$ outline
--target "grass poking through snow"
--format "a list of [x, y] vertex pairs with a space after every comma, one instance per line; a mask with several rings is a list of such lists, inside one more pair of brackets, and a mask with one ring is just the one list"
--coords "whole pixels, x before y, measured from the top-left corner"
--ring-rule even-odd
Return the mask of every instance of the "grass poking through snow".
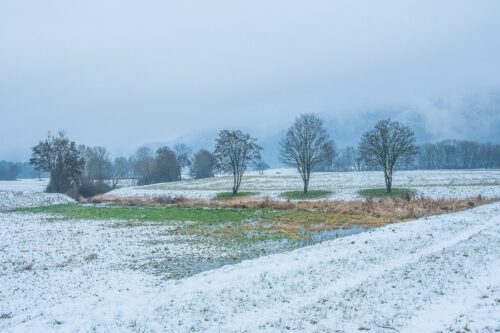
[[240, 197], [245, 197], [254, 196], [258, 194], [259, 193], [253, 192], [239, 192], [235, 194], [234, 194], [231, 192], [219, 192], [214, 199], [217, 200], [228, 200]]
[[383, 198], [381, 199], [392, 198], [401, 198], [403, 199], [408, 197], [411, 198], [415, 198], [416, 192], [415, 190], [406, 188], [392, 188], [391, 193], [387, 193], [386, 188], [375, 188], [371, 189], [367, 189], [359, 190], [358, 194], [365, 198], [370, 199], [376, 199]]
[[331, 195], [332, 193], [331, 191], [321, 190], [311, 190], [306, 194], [305, 195], [303, 191], [290, 191], [282, 193], [281, 196], [287, 199], [292, 200], [303, 200], [318, 199], [325, 198]]

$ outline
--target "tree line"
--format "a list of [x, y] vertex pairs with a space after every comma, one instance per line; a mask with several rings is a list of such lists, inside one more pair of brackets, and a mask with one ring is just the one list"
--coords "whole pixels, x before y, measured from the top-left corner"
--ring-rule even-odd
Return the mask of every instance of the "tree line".
[[487, 168], [500, 168], [500, 144], [484, 143], [480, 143], [464, 140], [447, 140], [436, 143], [428, 143], [420, 146], [421, 151], [412, 167], [420, 169], [464, 169]]
[[[459, 169], [493, 169], [500, 168], [500, 144], [486, 143], [481, 143], [465, 140], [444, 140], [436, 143], [427, 143], [419, 145], [419, 152], [412, 163], [401, 165], [401, 169], [410, 170]], [[339, 150], [331, 165], [323, 168], [318, 171], [369, 171], [378, 169], [362, 163], [358, 149], [355, 147], [350, 146]]]
[[30, 164], [26, 162], [14, 162], [2, 160], [0, 163], [0, 180], [10, 180], [8, 181], [16, 180], [20, 178], [39, 178], [44, 177], [47, 175], [35, 170]]
[[[112, 160], [106, 148], [78, 145], [62, 132], [55, 136], [51, 134], [32, 149], [31, 163], [35, 170], [50, 173], [50, 180], [47, 191], [89, 196], [106, 192], [117, 187], [120, 182], [129, 179], [136, 179], [138, 185], [144, 185], [182, 180], [183, 170], [188, 169], [190, 178], [197, 179], [213, 177], [216, 171], [232, 175], [233, 184], [232, 193], [237, 194], [245, 173], [250, 167], [261, 172], [268, 167], [261, 157], [262, 147], [258, 145], [256, 138], [239, 130], [221, 130], [215, 142], [215, 148], [212, 152], [202, 148], [194, 154], [186, 144], [161, 147], [154, 151], [148, 147], [140, 147], [130, 158], [118, 157]], [[279, 159], [282, 163], [297, 170], [303, 182], [303, 191], [307, 194], [312, 172], [318, 171], [353, 170], [379, 170], [383, 171], [387, 192], [391, 192], [394, 169], [428, 168], [445, 168], [500, 167], [499, 145], [473, 143], [468, 141], [445, 141], [434, 144], [417, 145], [414, 132], [406, 125], [387, 119], [379, 121], [373, 128], [362, 135], [358, 147], [350, 147], [337, 151], [334, 142], [330, 137], [324, 123], [316, 114], [311, 113], [298, 116], [280, 141]]]
[[108, 150], [104, 147], [99, 146], [91, 147], [77, 144], [69, 139], [64, 132], [60, 132], [56, 135], [50, 134], [42, 141], [32, 148], [32, 156], [29, 162], [35, 170], [40, 170], [49, 174], [50, 178], [47, 190], [49, 192], [65, 193], [75, 196], [81, 195], [87, 197], [106, 192], [116, 188], [120, 182], [133, 179], [137, 181], [137, 185], [145, 185], [182, 180], [182, 170], [188, 166], [191, 179], [200, 179], [214, 176], [215, 161], [212, 153], [204, 149], [192, 154], [190, 148], [184, 144], [177, 144], [172, 147], [164, 146], [154, 151], [148, 147], [140, 147], [133, 155], [128, 158], [120, 156], [112, 159]]
[[0, 180], [16, 180], [21, 170], [20, 163], [16, 163], [5, 161], [0, 161]]

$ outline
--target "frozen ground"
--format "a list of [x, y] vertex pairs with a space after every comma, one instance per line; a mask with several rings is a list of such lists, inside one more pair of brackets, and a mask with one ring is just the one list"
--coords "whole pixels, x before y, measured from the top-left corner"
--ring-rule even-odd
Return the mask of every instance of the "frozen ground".
[[[112, 221], [67, 221], [48, 216], [0, 212], [0, 332], [284, 332], [352, 332], [368, 330], [372, 332], [494, 332], [500, 330], [500, 202], [464, 212], [393, 225], [286, 253], [268, 256], [205, 272], [180, 280], [170, 280], [151, 272], [150, 264], [163, 255], [164, 248], [157, 246], [159, 240], [168, 241], [168, 227], [150, 226], [117, 229]], [[213, 248], [173, 243], [168, 249], [176, 256], [189, 250], [202, 256], [210, 255]]]
[[[451, 198], [471, 198], [480, 195], [487, 197], [500, 197], [500, 170], [443, 170], [419, 171], [400, 171], [395, 173], [393, 186], [415, 189], [420, 196], [436, 199]], [[110, 192], [112, 196], [128, 198], [145, 197], [160, 197], [164, 196], [193, 198], [194, 199], [209, 199], [214, 197], [218, 192], [229, 191], [232, 185], [232, 177], [216, 177], [211, 179], [199, 180], [191, 180], [138, 187], [123, 188]], [[327, 190], [333, 192], [329, 199], [346, 200], [355, 200], [360, 198], [356, 191], [368, 188], [384, 187], [384, 181], [382, 172], [333, 172], [331, 173], [314, 173], [311, 178], [310, 189]], [[301, 190], [302, 184], [299, 176], [292, 169], [273, 169], [266, 171], [264, 175], [253, 173], [244, 176], [240, 191], [258, 192], [262, 196], [269, 196], [278, 199], [283, 191]]]

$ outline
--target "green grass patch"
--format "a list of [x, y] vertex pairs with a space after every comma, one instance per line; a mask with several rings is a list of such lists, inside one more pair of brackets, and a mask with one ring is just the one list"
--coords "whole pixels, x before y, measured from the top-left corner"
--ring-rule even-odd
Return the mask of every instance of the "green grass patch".
[[358, 194], [365, 198], [369, 199], [390, 198], [405, 198], [408, 193], [411, 198], [415, 198], [416, 192], [414, 189], [402, 188], [392, 188], [391, 193], [387, 193], [386, 188], [374, 188], [372, 189], [363, 189], [358, 191]]
[[318, 199], [323, 198], [330, 196], [332, 192], [324, 190], [311, 190], [306, 193], [305, 195], [303, 191], [292, 191], [284, 192], [280, 195], [283, 197], [290, 200], [314, 199]]
[[300, 239], [311, 232], [315, 233], [327, 230], [334, 230], [348, 226], [360, 226], [370, 222], [378, 223], [381, 218], [368, 216], [360, 214], [341, 214], [319, 211], [279, 210], [268, 208], [207, 208], [173, 207], [129, 206], [110, 205], [110, 206], [71, 204], [18, 209], [17, 212], [54, 214], [56, 216], [72, 220], [118, 220], [116, 227], [136, 227], [151, 223], [168, 224], [174, 226], [174, 233], [181, 235], [196, 236], [203, 239], [227, 242], [248, 243], [265, 240], [288, 239]]
[[257, 192], [239, 192], [235, 194], [234, 194], [231, 192], [219, 192], [214, 199], [219, 200], [228, 200], [239, 197], [243, 197], [254, 196], [258, 194]]
[[240, 221], [248, 219], [255, 218], [255, 211], [247, 209], [202, 208], [178, 207], [161, 207], [139, 206], [122, 206], [114, 205], [104, 206], [92, 205], [70, 204], [64, 204], [31, 208], [26, 208], [15, 210], [20, 212], [37, 213], [45, 213], [58, 215], [69, 219], [82, 220], [119, 220], [148, 222], [189, 221], [208, 223], [219, 223], [235, 221]]

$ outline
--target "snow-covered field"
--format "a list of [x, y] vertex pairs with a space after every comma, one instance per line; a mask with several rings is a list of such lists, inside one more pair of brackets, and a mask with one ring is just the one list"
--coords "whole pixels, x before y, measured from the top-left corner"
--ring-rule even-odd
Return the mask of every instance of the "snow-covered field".
[[[395, 173], [393, 186], [415, 189], [419, 196], [436, 199], [449, 198], [470, 198], [479, 196], [494, 198], [500, 197], [500, 170], [432, 170], [419, 171], [400, 171]], [[232, 177], [217, 177], [203, 180], [191, 180], [138, 187], [122, 188], [108, 193], [113, 196], [125, 198], [150, 197], [182, 197], [196, 199], [209, 199], [214, 197], [217, 193], [230, 190], [232, 185]], [[336, 200], [355, 200], [361, 198], [357, 193], [360, 189], [384, 187], [384, 181], [382, 172], [332, 172], [330, 173], [314, 173], [311, 178], [310, 189], [327, 190], [333, 192], [329, 199]], [[243, 178], [240, 191], [256, 192], [263, 196], [278, 198], [282, 192], [302, 189], [300, 176], [290, 169], [273, 169], [266, 171], [263, 176], [251, 172]]]
[[[289, 331], [312, 332], [353, 332], [367, 330], [371, 332], [443, 332], [470, 331], [493, 332], [500, 330], [500, 202], [464, 212], [397, 224], [285, 253], [263, 257], [199, 274], [180, 280], [170, 280], [151, 272], [147, 266], [160, 256], [159, 245], [169, 242], [165, 227], [146, 225], [133, 228], [115, 228], [113, 221], [69, 221], [49, 216], [0, 212], [0, 332], [278, 332]], [[179, 256], [186, 250], [208, 255], [212, 249], [172, 243], [168, 249]]]
[[12, 181], [0, 181], [0, 211], [7, 209], [29, 207], [34, 207], [48, 205], [69, 203], [74, 201], [66, 195], [49, 193], [43, 193], [48, 183], [47, 179], [40, 180], [34, 179]]
[[48, 179], [20, 179], [22, 180], [10, 181], [0, 181], [0, 191], [16, 191], [43, 192], [48, 184]]

